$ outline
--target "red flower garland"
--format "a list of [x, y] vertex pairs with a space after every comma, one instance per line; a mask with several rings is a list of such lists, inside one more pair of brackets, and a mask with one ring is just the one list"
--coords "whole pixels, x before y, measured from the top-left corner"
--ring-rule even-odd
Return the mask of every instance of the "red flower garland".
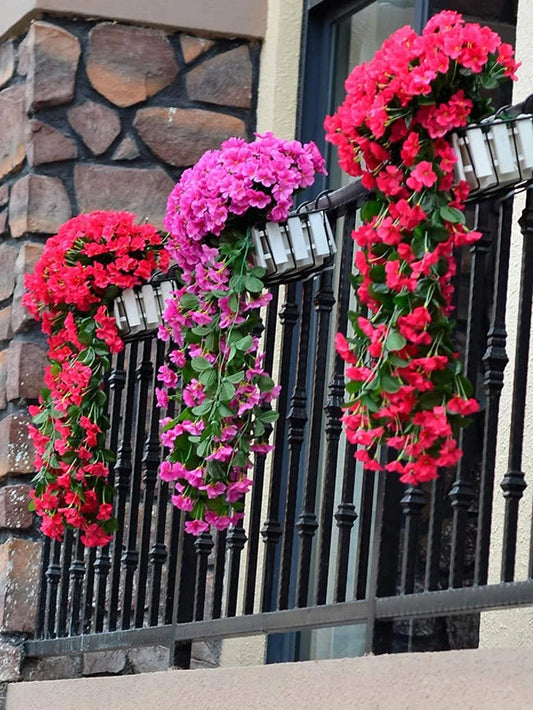
[[109, 482], [109, 466], [114, 454], [105, 448], [105, 434], [110, 422], [105, 414], [106, 396], [103, 390], [104, 375], [110, 366], [110, 354], [118, 352], [124, 347], [109, 307], [120, 290], [145, 283], [157, 268], [167, 269], [168, 255], [162, 248], [162, 241], [154, 226], [134, 224], [135, 214], [116, 212], [96, 212], [71, 219], [48, 241], [33, 274], [26, 277], [23, 303], [35, 318], [42, 321], [43, 332], [48, 335], [49, 359], [39, 406], [30, 406], [34, 424], [29, 427], [35, 448], [37, 472], [32, 506], [42, 519], [41, 532], [60, 541], [66, 527], [82, 530], [81, 540], [85, 546], [107, 545], [117, 525], [111, 504], [113, 489]]
[[454, 185], [453, 167], [457, 158], [445, 135], [488, 113], [490, 105], [482, 90], [496, 87], [507, 77], [513, 78], [517, 67], [512, 49], [487, 27], [465, 23], [459, 14], [448, 10], [431, 18], [420, 37], [411, 27], [403, 27], [390, 37], [369, 63], [356, 67], [346, 81], [347, 97], [334, 116], [326, 118], [327, 139], [338, 146], [340, 166], [349, 174], [362, 177], [362, 183], [376, 194], [361, 211], [363, 225], [352, 233], [357, 245], [355, 287], [360, 311], [349, 314], [355, 335], [350, 341], [338, 333], [335, 346], [346, 363], [347, 389], [352, 398], [343, 417], [348, 441], [363, 446], [355, 454], [368, 470], [382, 470], [382, 465], [367, 450], [383, 443], [397, 451], [396, 457], [384, 467], [399, 474], [403, 482], [414, 484], [436, 478], [438, 467], [454, 465], [461, 456], [456, 440], [457, 429], [469, 422], [464, 418], [479, 409], [454, 350], [451, 321], [452, 278], [455, 272], [454, 248], [477, 241], [482, 234], [468, 230], [462, 209], [470, 187], [464, 182]]

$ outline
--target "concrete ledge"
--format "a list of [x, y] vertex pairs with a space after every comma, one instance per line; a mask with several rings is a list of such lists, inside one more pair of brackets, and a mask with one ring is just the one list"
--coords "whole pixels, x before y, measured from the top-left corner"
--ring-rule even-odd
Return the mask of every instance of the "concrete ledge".
[[490, 649], [418, 654], [406, 654], [240, 668], [150, 673], [141, 675], [11, 684], [8, 689], [6, 710], [58, 710], [93, 710], [100, 707], [112, 710], [144, 710], [148, 708], [171, 710], [178, 708], [205, 708], [209, 710], [232, 710], [236, 707], [254, 710], [319, 710], [364, 708], [368, 710], [447, 710], [457, 707], [463, 710], [501, 710], [505, 708], [530, 708], [533, 695], [533, 649]]
[[0, 39], [9, 34], [15, 34], [24, 29], [31, 19], [48, 12], [68, 15], [74, 17], [87, 17], [128, 22], [140, 25], [152, 25], [166, 28], [231, 36], [263, 38], [266, 28], [267, 0], [10, 0], [2, 0], [0, 15]]

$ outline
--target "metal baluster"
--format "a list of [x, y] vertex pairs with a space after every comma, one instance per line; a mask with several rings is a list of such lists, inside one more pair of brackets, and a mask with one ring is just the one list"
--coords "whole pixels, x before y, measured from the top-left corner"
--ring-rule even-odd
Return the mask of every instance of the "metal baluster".
[[[340, 419], [342, 412], [341, 406], [345, 398], [344, 375], [344, 360], [335, 352], [334, 369], [328, 388], [329, 394], [326, 406], [326, 418], [325, 429], [326, 437], [325, 470], [322, 485], [320, 525], [318, 556], [318, 575], [316, 597], [316, 604], [326, 604], [331, 544], [336, 478], [337, 474], [339, 442], [342, 432], [342, 425]], [[350, 298], [350, 278], [353, 260], [353, 240], [351, 234], [354, 227], [357, 206], [355, 204], [344, 220], [341, 242], [339, 246], [341, 257], [337, 301], [335, 331], [345, 334], [347, 330]], [[343, 549], [340, 564], [337, 568], [337, 583], [343, 574], [344, 562], [348, 557], [346, 546], [349, 545], [351, 530], [355, 517], [355, 509], [352, 502], [352, 511], [344, 510], [335, 516], [339, 525], [339, 539], [341, 535], [341, 530], [345, 531], [342, 540]], [[354, 465], [351, 472], [352, 486], [350, 498], [353, 498], [353, 479]], [[343, 479], [343, 494], [349, 494], [351, 490], [345, 488]], [[350, 503], [343, 496], [341, 505]]]
[[48, 565], [45, 575], [47, 582], [46, 615], [45, 618], [45, 631], [47, 639], [55, 637], [55, 628], [58, 587], [61, 576], [61, 570], [60, 561], [62, 544], [55, 540], [52, 544], [52, 551], [51, 560]]
[[163, 566], [167, 560], [168, 556], [167, 547], [165, 543], [165, 535], [166, 517], [168, 505], [168, 484], [160, 480], [158, 486], [158, 500], [156, 530], [156, 535], [155, 540], [149, 552], [149, 559], [152, 566], [152, 579], [149, 618], [149, 622], [150, 626], [157, 626], [159, 621], [162, 579]]
[[306, 423], [308, 418], [306, 409], [307, 405], [307, 377], [309, 358], [309, 346], [310, 324], [312, 313], [313, 281], [304, 282], [303, 292], [302, 312], [300, 322], [296, 376], [296, 380], [290, 402], [290, 410], [287, 418], [288, 426], [288, 433], [287, 437], [289, 453], [288, 474], [285, 501], [285, 508], [280, 570], [280, 579], [278, 599], [278, 609], [284, 609], [288, 608], [289, 592], [291, 579], [294, 530], [300, 473], [300, 461]]
[[484, 387], [486, 395], [486, 407], [484, 415], [484, 432], [476, 548], [475, 584], [487, 584], [488, 570], [496, 453], [500, 398], [504, 382], [504, 372], [508, 359], [506, 352], [506, 311], [513, 204], [512, 198], [508, 198], [502, 204], [499, 211], [498, 237], [494, 270], [494, 283], [492, 317], [487, 339], [487, 347], [483, 357], [484, 371]]
[[353, 502], [356, 464], [354, 457], [356, 446], [347, 443], [344, 460], [341, 499], [335, 514], [338, 530], [338, 540], [335, 579], [335, 602], [341, 602], [346, 601], [346, 595], [349, 561], [351, 535], [353, 526], [358, 516]]
[[[276, 571], [276, 556], [277, 546], [282, 532], [279, 520], [280, 512], [280, 499], [282, 475], [283, 453], [286, 437], [286, 422], [288, 397], [286, 385], [281, 391], [277, 406], [280, 416], [275, 426], [274, 451], [272, 463], [272, 471], [269, 494], [267, 518], [261, 530], [265, 545], [261, 607], [261, 611], [272, 611], [275, 603], [274, 583]], [[294, 327], [298, 319], [298, 307], [296, 301], [296, 288], [295, 284], [289, 284], [286, 289], [285, 301], [279, 315], [283, 330], [281, 342], [281, 351], [279, 372], [277, 381], [281, 383], [288, 383], [290, 374]]]
[[[255, 600], [258, 553], [263, 495], [266, 454], [256, 454], [253, 478], [254, 482], [252, 489], [250, 509], [249, 536], [247, 547], [245, 594], [243, 610], [245, 614], [253, 613]], [[264, 370], [270, 374], [273, 367], [279, 289], [275, 287], [272, 291], [272, 299], [268, 306], [266, 322]], [[272, 426], [268, 424], [265, 428], [265, 434], [269, 441], [272, 431]]]
[[38, 606], [36, 627], [35, 636], [38, 639], [44, 638], [45, 632], [46, 599], [47, 597], [47, 586], [46, 571], [48, 568], [50, 560], [51, 539], [47, 536], [45, 536], [42, 547], [42, 551], [40, 571], [40, 582]]
[[76, 537], [76, 542], [75, 557], [69, 569], [72, 581], [71, 594], [72, 605], [70, 629], [69, 632], [72, 637], [81, 633], [81, 624], [80, 622], [83, 582], [85, 571], [85, 564], [84, 560], [85, 552], [85, 548], [81, 540], [81, 534], [78, 530]]
[[[184, 531], [185, 514], [175, 508], [176, 513], [179, 519], [178, 528], [179, 532], [177, 540], [176, 553], [176, 577], [169, 580], [169, 588], [172, 584], [172, 593], [167, 595], [173, 599], [173, 605], [170, 623], [177, 624], [194, 620], [194, 589], [196, 558], [194, 546], [194, 537]], [[172, 664], [180, 668], [190, 668], [191, 642], [186, 642], [175, 645]]]
[[90, 548], [88, 554], [87, 568], [86, 572], [85, 591], [83, 609], [84, 607], [83, 622], [83, 633], [90, 633], [94, 610], [94, 602], [93, 604], [94, 592], [95, 566], [96, 552], [96, 548]]
[[69, 593], [70, 581], [69, 568], [72, 556], [73, 540], [73, 531], [68, 529], [65, 533], [62, 548], [61, 573], [61, 580], [59, 588], [59, 604], [58, 613], [57, 636], [67, 636], [67, 617], [69, 609]]
[[367, 470], [363, 470], [360, 474], [362, 477], [360, 507], [359, 518], [359, 533], [357, 541], [356, 562], [356, 568], [354, 588], [354, 599], [365, 599], [366, 595], [368, 578], [371, 543], [372, 520], [375, 478], [375, 472]]
[[208, 532], [204, 532], [195, 539], [194, 545], [197, 557], [194, 602], [194, 620], [198, 621], [203, 620], [205, 603], [207, 578], [208, 559], [214, 544], [211, 534]]
[[122, 439], [118, 448], [117, 459], [114, 469], [114, 478], [117, 487], [116, 504], [116, 516], [119, 522], [119, 527], [115, 534], [113, 545], [109, 623], [109, 631], [117, 629], [118, 619], [118, 608], [120, 591], [121, 563], [122, 548], [125, 531], [125, 516], [126, 504], [132, 467], [131, 455], [132, 451], [131, 443], [133, 422], [132, 415], [134, 407], [136, 384], [136, 371], [138, 348], [138, 341], [133, 341], [129, 347], [128, 356], [126, 395], [123, 419]]
[[144, 620], [148, 573], [149, 553], [154, 502], [154, 495], [160, 461], [159, 425], [160, 413], [157, 403], [155, 391], [159, 367], [163, 364], [165, 351], [165, 344], [158, 340], [156, 344], [156, 361], [154, 371], [154, 380], [152, 386], [152, 401], [150, 423], [150, 432], [143, 459], [144, 474], [142, 479], [144, 483], [144, 497], [141, 540], [135, 618], [135, 626], [142, 627]]
[[513, 581], [514, 577], [518, 519], [519, 503], [526, 485], [522, 468], [522, 461], [528, 368], [532, 307], [533, 281], [533, 189], [527, 191], [526, 206], [519, 223], [523, 234], [523, 244], [520, 283], [520, 289], [514, 371], [509, 446], [508, 469], [501, 483], [505, 502], [505, 510], [501, 575], [502, 582]]
[[430, 591], [435, 590], [439, 588], [439, 578], [443, 512], [443, 500], [445, 471], [441, 471], [438, 478], [431, 482], [430, 503], [428, 529], [425, 580], [425, 590]]
[[[165, 624], [172, 623], [172, 616], [174, 603], [175, 585], [175, 580], [179, 577], [181, 570], [178, 568], [177, 563], [179, 548], [178, 548], [180, 536], [180, 526], [182, 523], [180, 510], [172, 505], [169, 548], [169, 555], [166, 602], [165, 609]], [[188, 574], [192, 574], [191, 569]]]
[[404, 522], [401, 581], [400, 590], [402, 594], [408, 594], [414, 592], [415, 577], [417, 557], [420, 518], [425, 502], [425, 497], [422, 491], [418, 487], [408, 486], [401, 500], [401, 504], [403, 512]]
[[[117, 452], [121, 417], [122, 393], [126, 380], [126, 374], [124, 370], [125, 354], [123, 349], [116, 357], [116, 361], [108, 380], [110, 392], [112, 396], [112, 404], [110, 408], [110, 421], [111, 425], [109, 437], [109, 447], [112, 452]], [[103, 632], [104, 619], [106, 612], [107, 581], [111, 567], [110, 544], [100, 548], [94, 565], [94, 569], [97, 576], [96, 609], [95, 616], [95, 632]], [[111, 468], [109, 481], [114, 486], [115, 478], [115, 469]], [[116, 546], [118, 533], [116, 533], [112, 544]]]
[[[465, 556], [466, 534], [469, 510], [475, 496], [471, 470], [474, 457], [473, 431], [467, 433], [463, 428], [459, 436], [459, 446], [463, 451], [463, 456], [457, 467], [456, 477], [448, 496], [451, 500], [453, 519], [449, 581], [450, 587], [459, 587], [463, 584]], [[481, 239], [470, 248], [472, 257], [469, 294], [465, 360], [465, 373], [470, 382], [475, 386], [480, 359], [481, 331], [481, 316], [484, 306], [484, 289], [485, 261], [490, 242], [489, 205], [480, 205], [477, 227], [482, 234]]]
[[221, 618], [224, 580], [225, 570], [226, 540], [227, 531], [218, 531], [217, 536], [216, 548], [215, 569], [213, 592], [212, 618]]
[[123, 630], [130, 627], [132, 613], [133, 591], [133, 582], [139, 559], [139, 552], [137, 548], [137, 532], [141, 490], [142, 461], [146, 435], [146, 420], [148, 392], [153, 373], [153, 366], [151, 360], [151, 341], [147, 339], [143, 344], [142, 361], [136, 373], [139, 381], [135, 435], [135, 444], [130, 493], [130, 503], [128, 527], [127, 549], [122, 554], [121, 561], [125, 569], [121, 626]]
[[314, 387], [312, 400], [306, 475], [303, 508], [296, 525], [300, 539], [296, 596], [298, 606], [305, 606], [308, 601], [312, 544], [318, 524], [315, 510], [323, 421], [324, 399], [327, 378], [328, 356], [328, 337], [331, 311], [335, 302], [332, 286], [332, 271], [326, 271], [321, 274], [319, 289], [314, 300], [318, 315], [317, 320], [316, 350], [313, 377]]
[[229, 564], [228, 587], [226, 609], [226, 617], [235, 616], [236, 612], [238, 591], [240, 579], [239, 575], [241, 554], [247, 539], [246, 533], [243, 528], [243, 521], [239, 520], [237, 524], [229, 529], [227, 533], [226, 543], [229, 554]]

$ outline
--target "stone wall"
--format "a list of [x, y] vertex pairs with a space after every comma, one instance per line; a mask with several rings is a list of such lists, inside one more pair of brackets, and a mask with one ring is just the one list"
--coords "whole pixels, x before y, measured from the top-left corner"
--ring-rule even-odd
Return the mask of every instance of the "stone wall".
[[[129, 210], [161, 227], [168, 194], [184, 168], [193, 164], [206, 149], [214, 148], [231, 135], [251, 137], [254, 125], [259, 54], [259, 42], [240, 39], [212, 38], [113, 23], [45, 17], [31, 25], [23, 35], [6, 39], [0, 46], [0, 683], [20, 678], [20, 643], [33, 630], [37, 599], [40, 546], [37, 527], [27, 509], [33, 463], [32, 451], [26, 430], [27, 404], [37, 400], [46, 359], [45, 344], [37, 326], [21, 307], [24, 274], [33, 270], [47, 236], [55, 233], [62, 223], [77, 213], [100, 209]], [[96, 672], [103, 672], [99, 659]], [[82, 672], [90, 675], [90, 664]]]

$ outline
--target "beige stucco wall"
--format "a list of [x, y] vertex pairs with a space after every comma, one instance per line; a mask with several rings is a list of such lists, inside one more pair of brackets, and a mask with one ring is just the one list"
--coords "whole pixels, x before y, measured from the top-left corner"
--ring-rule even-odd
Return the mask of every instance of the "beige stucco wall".
[[355, 707], [376, 710], [446, 710], [450, 708], [494, 710], [531, 707], [533, 692], [533, 651], [490, 649], [371, 657], [273, 665], [250, 668], [174, 671], [128, 676], [11, 684], [8, 689], [6, 710], [94, 710], [100, 708], [123, 710], [202, 708], [209, 710], [232, 710], [238, 708], [269, 710], [351, 710]]
[[[497, 453], [489, 582], [499, 582], [500, 576], [504, 515], [504, 501], [500, 485], [508, 466], [509, 439], [512, 404], [512, 379], [514, 366], [521, 257], [523, 238], [517, 223], [524, 207], [524, 194], [515, 199], [514, 218], [514, 227], [512, 236], [507, 301], [507, 351], [509, 359], [505, 375], [505, 385], [502, 392]], [[529, 382], [527, 386], [527, 402], [522, 469], [525, 473], [528, 485], [520, 505], [516, 568], [516, 580], [527, 580], [527, 573], [533, 494], [533, 344], [529, 359]], [[486, 613], [481, 616], [480, 647], [533, 646], [533, 608], [529, 608]], [[516, 54], [522, 65], [518, 72], [519, 79], [514, 86], [513, 103], [519, 102], [533, 92], [533, 3], [529, 0], [520, 0], [517, 25]]]
[[95, 17], [120, 21], [126, 21], [143, 25], [154, 25], [200, 32], [259, 38], [263, 37], [266, 29], [267, 0], [2, 0], [0, 4], [0, 38], [33, 16], [37, 16], [45, 12], [56, 13], [64, 13], [72, 16]]

